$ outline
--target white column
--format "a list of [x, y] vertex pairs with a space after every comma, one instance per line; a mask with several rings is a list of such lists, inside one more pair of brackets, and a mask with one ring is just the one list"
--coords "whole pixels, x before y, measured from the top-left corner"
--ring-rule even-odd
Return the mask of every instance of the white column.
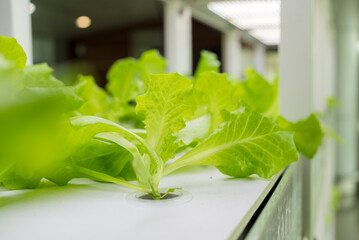
[[330, 2], [333, 0], [314, 0], [313, 31], [313, 61], [314, 69], [313, 76], [315, 80], [314, 83], [314, 108], [322, 113], [326, 110], [327, 100], [328, 96], [334, 96], [336, 89], [335, 76], [336, 72], [335, 69], [336, 61], [335, 52], [334, 27], [332, 23], [332, 11]]
[[[323, 113], [327, 111], [327, 97], [335, 95], [335, 76], [336, 72], [335, 68], [336, 64], [335, 50], [334, 31], [331, 0], [315, 0], [313, 3], [313, 26], [312, 30], [313, 34], [313, 63], [314, 95], [314, 109]], [[335, 144], [332, 139], [324, 138], [322, 148], [319, 150], [315, 159], [311, 160], [311, 177], [312, 181], [311, 186], [311, 200], [312, 207], [311, 211], [313, 231], [313, 235], [317, 239], [332, 239], [327, 236], [329, 227], [326, 220], [329, 214], [336, 214], [334, 212], [330, 213], [333, 185], [335, 181]], [[325, 121], [334, 127], [334, 115], [327, 112], [325, 117]]]
[[300, 1], [294, 0], [287, 0], [281, 2], [281, 40], [279, 48], [279, 59], [280, 79], [279, 83], [280, 103], [280, 110], [283, 115], [290, 120], [296, 120], [307, 116], [313, 109], [313, 89], [312, 76], [313, 72], [312, 67], [312, 11], [312, 4], [310, 0], [304, 0]]
[[[312, 33], [312, 25], [313, 21], [312, 10], [312, 0], [287, 0], [281, 2], [281, 40], [279, 48], [279, 74], [280, 78], [279, 85], [279, 93], [280, 113], [290, 120], [297, 120], [305, 117], [313, 111], [314, 102], [313, 98], [313, 84]], [[301, 171], [303, 175], [302, 214], [302, 226], [303, 238], [309, 239], [313, 239], [313, 228], [311, 198], [311, 165], [308, 159], [301, 157], [302, 167], [296, 170]]]
[[235, 77], [240, 78], [242, 73], [241, 70], [241, 47], [240, 34], [239, 30], [235, 29], [231, 29], [221, 34], [223, 35], [222, 36], [222, 45], [223, 71]]
[[186, 5], [181, 1], [172, 0], [164, 2], [164, 33], [165, 37], [164, 41], [165, 45], [165, 56], [168, 62], [168, 72], [177, 72], [181, 74], [192, 74], [192, 25], [191, 10], [190, 6]]
[[357, 47], [358, 35], [358, 25], [357, 0], [343, 0], [341, 1], [336, 1], [336, 7], [334, 8], [336, 12], [337, 42], [337, 96], [340, 103], [337, 120], [337, 127], [339, 135], [345, 140], [345, 144], [338, 145], [337, 160], [337, 172], [339, 176], [344, 178], [357, 171], [358, 167], [358, 158], [357, 149], [358, 145], [357, 136], [358, 106], [358, 51]]
[[24, 50], [27, 55], [27, 65], [32, 64], [32, 43], [31, 22], [31, 18], [29, 10], [30, 6], [29, 0], [0, 0], [0, 35], [8, 37], [13, 37], [17, 39], [18, 43], [22, 46]]
[[254, 62], [256, 71], [257, 71], [263, 75], [264, 73], [265, 75], [266, 65], [266, 49], [264, 45], [260, 43], [256, 43], [254, 47], [254, 54], [255, 60]]
[[[335, 63], [333, 34], [330, 25], [330, 0], [301, 0], [303, 1], [292, 0], [282, 1], [281, 8], [281, 41], [279, 50], [280, 70], [279, 92], [280, 96], [280, 110], [283, 115], [291, 120], [297, 120], [304, 117], [317, 110], [324, 111], [326, 98], [334, 93], [334, 88]], [[332, 152], [322, 148], [318, 152], [316, 157], [310, 161], [302, 156], [303, 174], [303, 202], [302, 209], [303, 238], [310, 239], [316, 238], [321, 240], [324, 233], [325, 223], [324, 224], [325, 215], [329, 208], [330, 204], [330, 196], [332, 180], [332, 157], [326, 157], [324, 153], [334, 154]], [[323, 146], [328, 148], [328, 144]]]

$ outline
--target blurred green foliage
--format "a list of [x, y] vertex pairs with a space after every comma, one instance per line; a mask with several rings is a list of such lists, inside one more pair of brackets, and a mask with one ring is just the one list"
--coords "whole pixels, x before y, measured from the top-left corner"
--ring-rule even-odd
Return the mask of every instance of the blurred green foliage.
[[[66, 86], [52, 75], [53, 70], [45, 63], [25, 67], [26, 55], [14, 38], [0, 37], [0, 182], [9, 189], [36, 188], [43, 178], [60, 185], [65, 185], [73, 178], [85, 177], [99, 181], [112, 182], [151, 194], [157, 199], [161, 198], [158, 189], [159, 182], [167, 174], [187, 165], [213, 165], [228, 176], [243, 177], [254, 174], [268, 179], [292, 162], [298, 160], [297, 150], [309, 158], [313, 157], [321, 142], [323, 134], [318, 120], [314, 114], [296, 123], [291, 123], [278, 115], [278, 78], [271, 83], [252, 69], [248, 70], [244, 80], [228, 79], [226, 74], [219, 73], [220, 63], [215, 54], [203, 51], [193, 78], [189, 79], [178, 74], [165, 74], [166, 60], [155, 50], [146, 51], [139, 59], [127, 58], [116, 61], [108, 71], [106, 89], [99, 88], [92, 76], [79, 76], [74, 86]], [[172, 164], [164, 164], [177, 153], [191, 147], [193, 149]], [[270, 164], [263, 163], [263, 158]], [[137, 183], [129, 182], [137, 179]]]

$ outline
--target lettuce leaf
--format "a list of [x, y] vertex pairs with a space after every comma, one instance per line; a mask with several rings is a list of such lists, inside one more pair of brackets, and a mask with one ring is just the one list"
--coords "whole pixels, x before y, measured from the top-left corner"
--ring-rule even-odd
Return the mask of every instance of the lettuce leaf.
[[211, 117], [210, 133], [219, 126], [219, 124], [223, 122], [221, 111], [224, 109], [231, 111], [236, 110], [236, 103], [234, 103], [232, 99], [232, 95], [235, 89], [234, 86], [229, 83], [226, 78], [226, 74], [221, 74], [207, 71], [201, 74], [198, 78], [194, 85], [193, 93], [192, 94], [198, 107], [204, 109], [205, 113], [210, 115]]
[[12, 61], [15, 65], [17, 67], [21, 69], [23, 69], [24, 68], [26, 63], [27, 57], [23, 49], [17, 42], [15, 38], [9, 38], [1, 36], [0, 37], [0, 52], [7, 60]]
[[113, 97], [117, 98], [121, 101], [126, 102], [130, 101], [136, 97], [137, 95], [142, 93], [141, 88], [143, 84], [139, 78], [138, 74], [139, 68], [137, 60], [130, 58], [121, 59], [116, 61], [110, 68], [107, 74], [108, 83], [105, 88], [110, 92]]
[[188, 165], [210, 165], [215, 166], [223, 173], [230, 176], [239, 177], [245, 177], [252, 174], [256, 174], [261, 177], [268, 179], [275, 174], [291, 163], [298, 160], [298, 154], [295, 147], [292, 132], [284, 130], [272, 122], [269, 118], [265, 117], [246, 105], [243, 105], [235, 111], [231, 112], [224, 110], [223, 115], [225, 122], [211, 135], [205, 140], [165, 169], [165, 175], [181, 167]]
[[208, 71], [212, 71], [218, 73], [220, 72], [220, 62], [216, 54], [205, 50], [202, 50], [200, 53], [200, 58], [196, 69], [194, 75], [194, 79], [196, 79], [203, 73]]
[[139, 60], [132, 58], [128, 58], [117, 60], [110, 68], [107, 74], [108, 83], [105, 88], [110, 92], [112, 96], [118, 98], [124, 102], [128, 102], [135, 99], [136, 96], [143, 94], [147, 91], [147, 87], [149, 79], [149, 74], [158, 74], [165, 73], [166, 62], [164, 58], [161, 56], [157, 50], [148, 50], [142, 54]]
[[297, 150], [301, 153], [306, 157], [310, 159], [314, 157], [318, 149], [322, 142], [322, 139], [324, 135], [320, 122], [315, 114], [310, 114], [306, 119], [300, 120], [294, 123], [287, 121], [283, 116], [279, 116], [276, 121], [278, 125], [287, 130], [295, 132], [294, 139]]
[[[165, 69], [167, 64], [166, 61], [160, 54], [157, 50], [153, 49], [147, 51], [142, 54], [139, 60], [139, 65], [143, 82], [147, 85], [151, 74], [162, 74], [167, 73]], [[147, 90], [147, 87], [143, 90]]]
[[246, 73], [247, 77], [243, 82], [238, 83], [235, 91], [233, 97], [236, 100], [242, 100], [251, 106], [257, 111], [269, 117], [275, 118], [278, 114], [279, 109], [278, 98], [278, 78], [275, 79], [273, 83], [270, 83], [259, 74], [252, 69], [248, 69]]
[[[46, 95], [39, 95], [35, 97], [24, 96], [19, 96], [18, 100], [6, 109], [0, 109], [0, 131], [2, 132], [0, 140], [0, 175], [0, 182], [9, 189], [14, 189], [33, 188], [37, 186], [49, 168], [61, 161], [66, 157], [67, 149], [67, 143], [64, 137], [69, 134], [64, 127], [63, 122], [68, 110], [62, 96], [55, 93], [51, 96], [48, 92]], [[2, 161], [6, 162], [7, 166], [2, 165]]]
[[144, 118], [143, 114], [136, 114], [135, 109], [136, 102], [135, 101], [135, 97], [143, 94], [147, 91], [149, 79], [149, 74], [154, 74], [165, 73], [166, 61], [159, 53], [157, 50], [148, 50], [142, 54], [139, 60], [131, 58], [121, 59], [117, 61], [112, 65], [107, 74], [108, 83], [105, 88], [111, 93], [116, 103], [116, 108], [119, 112], [118, 117], [119, 122], [129, 127], [144, 128], [142, 122]]
[[63, 83], [52, 76], [53, 69], [49, 67], [46, 63], [41, 63], [43, 64], [39, 64], [28, 66], [27, 65], [24, 69], [23, 80], [24, 87], [60, 87], [65, 85]]
[[84, 101], [83, 105], [76, 111], [83, 115], [97, 116], [105, 118], [110, 120], [116, 122], [121, 115], [124, 114], [124, 107], [119, 100], [108, 95], [106, 91], [99, 87], [97, 85], [93, 77], [91, 76], [79, 76], [76, 86], [76, 92], [79, 97], [81, 97]]
[[175, 73], [176, 74], [159, 74], [150, 76], [150, 83], [149, 90], [146, 94], [136, 98], [137, 103], [136, 108], [136, 113], [143, 113], [146, 117], [144, 122], [147, 133], [147, 141], [161, 157], [164, 162], [173, 157], [176, 150], [179, 146], [177, 139], [173, 134], [185, 127], [184, 119], [192, 110], [190, 91], [192, 87], [191, 81], [180, 75]]
[[207, 114], [196, 119], [185, 122], [186, 126], [178, 132], [174, 134], [178, 139], [182, 141], [185, 145], [189, 145], [193, 142], [199, 142], [203, 140], [209, 136], [210, 135], [211, 127], [211, 115]]
[[[21, 47], [12, 39], [1, 37], [0, 42], [0, 161], [0, 182], [10, 189], [35, 188], [43, 177], [59, 185], [66, 185], [72, 178], [84, 177], [105, 182], [112, 182], [151, 194], [155, 200], [161, 198], [158, 188], [161, 179], [172, 171], [188, 165], [213, 165], [226, 175], [237, 177], [243, 177], [254, 174], [268, 179], [292, 162], [298, 160], [297, 149], [307, 156], [312, 156], [320, 144], [322, 133], [319, 122], [314, 115], [294, 124], [278, 117], [276, 125], [268, 116], [273, 118], [277, 116], [277, 81], [270, 83], [253, 71], [248, 71], [248, 79], [241, 83], [231, 83], [225, 74], [218, 74], [220, 64], [215, 54], [203, 51], [193, 81], [178, 74], [165, 74], [166, 60], [155, 50], [146, 51], [138, 60], [130, 58], [120, 60], [114, 63], [107, 75], [109, 82], [106, 87], [110, 95], [104, 90], [98, 87], [91, 76], [80, 76], [75, 86], [66, 86], [52, 75], [52, 70], [46, 63], [25, 67], [26, 57]], [[116, 123], [124, 124], [128, 120], [135, 124], [143, 119], [147, 131], [130, 130]], [[193, 148], [172, 163], [165, 164], [175, 153], [189, 145]], [[138, 184], [128, 182], [135, 179]]]

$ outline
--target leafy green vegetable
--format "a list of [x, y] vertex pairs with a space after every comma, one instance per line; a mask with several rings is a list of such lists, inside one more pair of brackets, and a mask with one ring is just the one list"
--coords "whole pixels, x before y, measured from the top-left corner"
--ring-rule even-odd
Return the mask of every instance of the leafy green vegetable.
[[58, 110], [62, 109], [64, 111], [69, 111], [78, 109], [83, 103], [83, 100], [77, 95], [74, 87], [69, 87], [65, 86], [63, 87], [52, 87], [46, 88], [36, 87], [26, 88], [22, 90], [19, 94], [21, 96], [28, 99], [35, 98], [55, 98], [59, 99], [56, 101], [62, 102], [61, 106], [59, 103]]
[[143, 88], [143, 84], [138, 77], [138, 73], [139, 68], [138, 64], [136, 60], [132, 58], [128, 58], [119, 60], [114, 63], [109, 70], [107, 74], [108, 83], [106, 89], [111, 93], [113, 97], [115, 97], [125, 102], [131, 101], [133, 99], [140, 93], [144, 92], [140, 90]]
[[236, 109], [236, 104], [232, 100], [232, 95], [234, 91], [234, 86], [229, 83], [226, 78], [226, 74], [220, 74], [212, 72], [205, 72], [200, 75], [195, 83], [193, 93], [194, 98], [198, 106], [205, 108], [206, 114], [210, 114], [211, 118], [211, 128], [210, 132], [217, 128], [223, 121], [221, 114], [222, 109], [226, 109], [232, 111]]
[[269, 117], [277, 117], [279, 109], [278, 104], [278, 79], [275, 79], [273, 83], [270, 83], [266, 80], [258, 73], [252, 69], [248, 69], [246, 73], [247, 77], [245, 81], [239, 83], [234, 94], [234, 99], [239, 99], [244, 101], [251, 106], [257, 111]]
[[161, 56], [157, 50], [148, 50], [142, 54], [139, 60], [140, 72], [141, 70], [141, 76], [146, 85], [148, 84], [149, 76], [151, 74], [160, 74], [165, 73], [166, 64], [166, 60]]
[[[117, 117], [121, 123], [133, 127], [142, 128], [143, 126], [142, 122], [145, 117], [141, 114], [135, 114], [135, 97], [142, 94], [148, 89], [148, 75], [156, 73], [165, 73], [166, 62], [157, 50], [149, 50], [142, 54], [139, 60], [128, 58], [116, 61], [111, 67], [107, 75], [108, 83], [105, 88], [110, 92], [113, 97], [116, 104], [115, 109], [119, 109]], [[113, 119], [112, 119], [110, 120], [118, 121]]]
[[66, 185], [71, 179], [76, 178], [85, 177], [84, 175], [74, 170], [71, 166], [74, 164], [81, 167], [107, 174], [113, 177], [122, 177], [127, 180], [135, 180], [136, 178], [132, 166], [132, 155], [124, 148], [116, 144], [96, 138], [93, 139], [81, 147], [66, 160], [55, 165], [50, 169], [45, 176], [45, 178], [59, 185]]
[[[64, 152], [62, 147], [63, 137], [67, 132], [62, 130], [62, 121], [68, 117], [70, 112], [77, 108], [82, 104], [82, 100], [75, 94], [73, 87], [54, 87], [57, 86], [62, 86], [61, 82], [56, 82], [57, 80], [50, 76], [52, 70], [45, 65], [40, 65], [23, 69], [23, 66], [18, 66], [11, 64], [11, 60], [2, 59], [0, 69], [0, 82], [2, 94], [1, 93], [0, 114], [0, 129], [1, 133], [0, 142], [0, 182], [8, 188], [13, 189], [32, 188], [37, 186], [40, 181], [44, 176], [47, 169], [61, 161]], [[0, 45], [3, 46], [7, 41], [1, 38]], [[19, 46], [15, 46], [15, 52], [22, 48]], [[14, 39], [10, 41], [14, 44]], [[44, 86], [52, 86], [47, 88]]]
[[24, 87], [60, 87], [64, 85], [63, 83], [56, 79], [52, 76], [53, 69], [49, 67], [46, 63], [41, 63], [43, 64], [38, 64], [25, 67], [24, 72], [23, 81]]
[[72, 161], [76, 163], [77, 165], [108, 174], [114, 177], [120, 176], [121, 172], [129, 161], [132, 161], [132, 156], [129, 151], [122, 147], [116, 144], [102, 140], [99, 136], [96, 138], [94, 138], [85, 145], [83, 146], [73, 154], [71, 156]]
[[43, 177], [52, 182], [60, 186], [64, 186], [68, 184], [69, 181], [75, 178], [82, 178], [86, 177], [85, 175], [78, 172], [78, 171], [74, 170], [72, 164], [65, 161], [60, 161], [48, 167]]
[[186, 145], [190, 145], [192, 142], [197, 141], [201, 141], [205, 139], [205, 138], [209, 136], [211, 128], [211, 115], [207, 114], [196, 119], [192, 120], [186, 122], [186, 126], [178, 132], [174, 134], [174, 135]]
[[157, 195], [158, 190], [153, 188], [153, 182], [152, 177], [150, 171], [147, 167], [146, 164], [145, 159], [143, 159], [141, 154], [135, 145], [120, 135], [115, 133], [101, 133], [99, 137], [113, 142], [118, 144], [118, 145], [122, 146], [126, 149], [132, 154], [133, 158], [134, 169], [136, 173], [137, 179], [139, 183], [147, 188], [152, 188], [152, 191], [153, 189], [155, 195]]
[[[291, 123], [280, 117], [277, 120], [278, 125], [268, 117], [275, 118], [278, 110], [277, 97], [277, 81], [270, 83], [253, 71], [248, 71], [248, 79], [240, 83], [232, 83], [225, 74], [218, 73], [220, 64], [215, 54], [203, 51], [194, 77], [192, 81], [176, 73], [165, 74], [166, 62], [156, 50], [146, 51], [138, 61], [131, 58], [115, 61], [107, 75], [109, 82], [105, 90], [98, 87], [91, 76], [80, 76], [75, 86], [66, 86], [52, 75], [52, 70], [46, 63], [25, 67], [26, 56], [14, 39], [0, 37], [0, 133], [0, 182], [9, 189], [35, 188], [44, 177], [59, 185], [66, 185], [71, 179], [84, 177], [103, 182], [111, 182], [150, 194], [155, 199], [160, 199], [174, 189], [170, 189], [164, 194], [159, 192], [159, 183], [163, 177], [180, 168], [190, 165], [211, 165], [217, 167], [224, 174], [236, 177], [245, 177], [253, 174], [268, 179], [292, 162], [298, 160], [297, 149], [305, 155], [312, 157], [321, 143], [322, 131], [315, 115], [296, 123]], [[191, 149], [176, 160], [170, 161], [175, 154], [191, 146]], [[143, 119], [145, 129], [129, 129], [124, 126], [139, 126]]]
[[[143, 189], [151, 188], [154, 197], [159, 197], [160, 195], [158, 191], [158, 185], [162, 175], [163, 167], [163, 163], [150, 145], [145, 142], [142, 138], [117, 124], [108, 120], [96, 117], [88, 116], [81, 117], [77, 117], [70, 119], [73, 126], [80, 134], [83, 133], [87, 136], [96, 136], [100, 138], [117, 144], [123, 147], [131, 153], [133, 157], [134, 170], [135, 170], [138, 181], [147, 188]], [[76, 167], [77, 171], [82, 169], [81, 173], [90, 174], [90, 176], [99, 180], [108, 181], [113, 178], [111, 176], [102, 174], [98, 175], [91, 171], [87, 171], [82, 168]], [[129, 185], [123, 180], [115, 182], [127, 186]], [[148, 193], [148, 190], [144, 191]]]
[[156, 74], [165, 73], [166, 61], [160, 55], [157, 50], [149, 50], [142, 54], [139, 60], [131, 58], [127, 58], [118, 60], [112, 65], [107, 74], [108, 83], [106, 89], [115, 97], [120, 99], [121, 101], [128, 102], [135, 99], [135, 97], [139, 95], [144, 93], [147, 89], [148, 80], [149, 74]]
[[219, 73], [220, 69], [220, 63], [216, 54], [208, 51], [202, 50], [200, 54], [200, 58], [197, 67], [195, 71], [194, 78], [196, 79], [203, 73], [208, 71], [212, 71], [218, 73]]
[[16, 66], [17, 67], [23, 69], [25, 66], [27, 58], [25, 53], [23, 49], [17, 42], [15, 38], [9, 38], [1, 36], [0, 37], [0, 52], [5, 58], [6, 59], [12, 61]]
[[[1, 124], [0, 129], [2, 133], [0, 140], [0, 182], [8, 188], [12, 189], [33, 188], [37, 186], [42, 178], [48, 176], [49, 171], [59, 164], [71, 154], [71, 150], [76, 150], [75, 142], [81, 142], [74, 138], [67, 142], [67, 137], [71, 135], [71, 128], [68, 118], [74, 114], [73, 111], [80, 107], [83, 101], [76, 95], [74, 87], [65, 87], [62, 83], [51, 76], [52, 70], [45, 64], [36, 65], [27, 67], [13, 65], [6, 60], [2, 59], [0, 69], [0, 75], [2, 90], [5, 94], [1, 96], [0, 119]], [[8, 42], [5, 38], [0, 38], [0, 45], [3, 46]], [[16, 54], [21, 47], [17, 45], [13, 46]], [[15, 87], [13, 86], [12, 82], [16, 82]], [[83, 136], [79, 136], [82, 142]], [[10, 41], [16, 44], [15, 40]], [[8, 56], [13, 56], [9, 52]], [[4, 53], [0, 52], [1, 57]]]
[[295, 144], [298, 151], [308, 158], [313, 158], [318, 149], [322, 142], [323, 135], [324, 135], [319, 121], [315, 114], [311, 114], [308, 118], [299, 121], [295, 123], [291, 123], [284, 118], [280, 116], [277, 119], [277, 124], [283, 128], [287, 130], [295, 132], [294, 137]]
[[15, 102], [9, 103], [8, 107], [0, 109], [1, 137], [0, 142], [1, 162], [5, 160], [7, 167], [0, 163], [0, 181], [7, 187], [11, 189], [32, 188], [37, 186], [47, 169], [60, 160], [63, 153], [62, 145], [64, 132], [60, 132], [62, 119], [66, 111], [62, 97], [58, 95], [53, 95], [47, 94], [46, 96], [26, 97], [19, 96]]
[[121, 102], [117, 98], [113, 98], [108, 95], [104, 90], [97, 86], [93, 77], [91, 76], [79, 76], [76, 86], [76, 94], [84, 100], [84, 104], [77, 110], [80, 114], [84, 115], [97, 116], [105, 118], [116, 122], [123, 112], [122, 109]]
[[224, 110], [223, 114], [225, 122], [221, 127], [200, 144], [188, 152], [171, 165], [166, 168], [165, 175], [185, 165], [197, 164], [198, 165], [214, 165], [224, 174], [237, 177], [243, 177], [255, 174], [268, 179], [276, 173], [292, 162], [298, 160], [298, 155], [293, 140], [293, 133], [283, 130], [275, 124], [269, 119], [256, 112], [250, 107], [243, 105], [235, 111], [231, 112]]
[[179, 146], [179, 142], [176, 142], [176, 137], [172, 135], [185, 127], [185, 123], [183, 119], [191, 112], [191, 102], [190, 91], [192, 87], [191, 81], [178, 74], [174, 74], [164, 75], [150, 75], [150, 83], [149, 90], [146, 94], [136, 98], [137, 105], [136, 108], [136, 112], [140, 112], [146, 115], [145, 124], [147, 132], [147, 141], [161, 157], [165, 161], [173, 157], [176, 150]]

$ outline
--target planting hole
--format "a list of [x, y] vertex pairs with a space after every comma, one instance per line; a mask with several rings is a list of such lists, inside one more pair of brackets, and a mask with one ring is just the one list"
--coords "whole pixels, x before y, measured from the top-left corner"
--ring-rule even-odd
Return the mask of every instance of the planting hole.
[[126, 200], [131, 204], [144, 207], [154, 207], [173, 206], [180, 205], [188, 202], [192, 200], [193, 198], [191, 194], [189, 192], [178, 189], [174, 190], [174, 192], [171, 192], [166, 195], [167, 189], [160, 189], [161, 196], [165, 196], [160, 200], [154, 200], [152, 196], [149, 194], [144, 193], [140, 192], [133, 192], [127, 195]]
[[[168, 193], [166, 196], [165, 193], [161, 193], [161, 196], [165, 195], [161, 200], [171, 199], [176, 198], [181, 196], [183, 194], [176, 193], [178, 194], [174, 193]], [[149, 194], [144, 194], [140, 196], [138, 196], [136, 197], [144, 200], [154, 200], [152, 196]]]

